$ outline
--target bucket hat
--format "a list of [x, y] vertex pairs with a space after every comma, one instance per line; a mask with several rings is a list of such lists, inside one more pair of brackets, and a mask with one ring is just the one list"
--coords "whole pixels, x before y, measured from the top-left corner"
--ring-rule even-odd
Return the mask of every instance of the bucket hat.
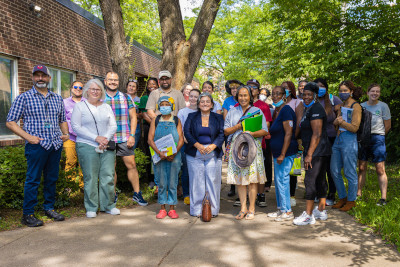
[[250, 166], [253, 162], [256, 156], [257, 151], [257, 147], [254, 138], [248, 133], [244, 132], [240, 134], [239, 134], [235, 140], [233, 144], [232, 151], [232, 156], [235, 163], [239, 168], [245, 168]]

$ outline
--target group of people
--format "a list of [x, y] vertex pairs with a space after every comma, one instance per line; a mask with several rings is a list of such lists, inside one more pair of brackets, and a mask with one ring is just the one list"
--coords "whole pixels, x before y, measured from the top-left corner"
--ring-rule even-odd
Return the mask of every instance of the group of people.
[[[245, 85], [237, 80], [228, 80], [225, 86], [228, 95], [222, 106], [212, 96], [215, 86], [209, 81], [203, 83], [201, 90], [195, 89], [189, 84], [185, 84], [180, 91], [172, 88], [172, 74], [164, 69], [157, 77], [147, 79], [145, 95], [139, 98], [137, 92], [139, 85], [137, 80], [129, 79], [124, 93], [119, 90], [119, 78], [116, 72], [107, 72], [104, 83], [97, 79], [91, 79], [85, 84], [75, 80], [71, 86], [71, 96], [63, 100], [60, 96], [50, 91], [48, 87], [51, 77], [46, 66], [37, 64], [32, 71], [33, 88], [15, 98], [7, 118], [7, 127], [26, 140], [25, 153], [28, 165], [24, 190], [24, 199], [22, 223], [31, 226], [40, 226], [44, 223], [34, 216], [34, 208], [37, 203], [37, 193], [42, 173], [44, 177], [44, 209], [47, 216], [57, 221], [64, 220], [64, 216], [54, 211], [55, 191], [62, 145], [66, 153], [66, 170], [73, 168], [79, 161], [83, 174], [84, 203], [87, 218], [95, 218], [99, 210], [112, 215], [121, 214], [116, 207], [118, 196], [115, 191], [117, 176], [115, 170], [116, 156], [120, 156], [127, 169], [127, 176], [133, 188], [133, 201], [143, 206], [147, 205], [140, 190], [139, 177], [136, 167], [134, 150], [142, 137], [144, 152], [153, 159], [147, 167], [148, 181], [157, 187], [158, 201], [161, 207], [155, 218], [162, 219], [168, 216], [173, 219], [179, 218], [176, 208], [180, 173], [184, 203], [190, 205], [190, 215], [200, 217], [205, 194], [209, 195], [212, 217], [219, 216], [220, 201], [222, 160], [228, 163], [227, 183], [232, 185], [229, 196], [234, 196], [237, 188], [239, 199], [234, 203], [241, 208], [235, 219], [254, 219], [256, 205], [266, 207], [264, 191], [269, 191], [272, 183], [272, 163], [274, 168], [274, 175], [277, 210], [267, 215], [277, 221], [293, 219], [293, 223], [298, 225], [313, 224], [316, 219], [327, 220], [326, 204], [346, 212], [355, 206], [355, 199], [361, 195], [365, 179], [366, 164], [369, 157], [373, 157], [379, 179], [382, 197], [378, 204], [385, 205], [387, 182], [384, 164], [386, 156], [385, 136], [390, 129], [390, 112], [387, 105], [379, 100], [381, 87], [376, 83], [367, 88], [369, 100], [361, 105], [356, 102], [363, 92], [350, 81], [343, 81], [339, 87], [339, 97], [329, 94], [327, 81], [319, 78], [311, 82], [301, 81], [296, 92], [296, 86], [289, 80], [270, 90], [261, 87], [256, 79], [249, 80]], [[295, 219], [291, 207], [295, 205], [295, 192], [297, 177], [290, 175], [294, 160], [299, 150], [303, 150], [307, 209]], [[371, 143], [366, 147], [358, 148], [357, 133], [361, 120], [362, 106], [373, 113]], [[233, 148], [245, 139], [249, 146], [240, 150], [245, 156], [252, 154], [252, 160], [246, 164], [242, 164]], [[261, 116], [260, 124], [255, 131], [243, 129], [243, 120], [254, 115]], [[345, 188], [341, 172], [342, 168], [348, 183], [348, 193]], [[24, 123], [22, 128], [17, 124], [22, 117]], [[340, 200], [334, 204], [336, 190]], [[266, 102], [271, 95], [272, 106]], [[160, 145], [170, 142], [172, 147]], [[357, 159], [360, 173], [357, 177]], [[314, 208], [315, 200], [320, 203]]]

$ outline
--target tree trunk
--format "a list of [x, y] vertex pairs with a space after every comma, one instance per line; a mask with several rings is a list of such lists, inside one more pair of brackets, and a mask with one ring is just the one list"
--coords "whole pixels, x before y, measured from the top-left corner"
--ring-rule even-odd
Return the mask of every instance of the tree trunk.
[[205, 47], [209, 35], [220, 5], [220, 0], [204, 0], [203, 4], [190, 38], [186, 40], [180, 7], [179, 0], [158, 0], [159, 15], [162, 34], [163, 54], [161, 68], [169, 70], [173, 76], [173, 88], [180, 89], [184, 83], [190, 83], [192, 80], [201, 56]]
[[106, 32], [108, 49], [110, 54], [112, 69], [114, 72], [118, 73], [119, 77], [120, 91], [126, 91], [125, 84], [127, 83], [130, 64], [129, 58], [130, 54], [130, 47], [127, 42], [126, 39], [122, 14], [122, 10], [120, 4], [120, 0], [99, 0], [100, 7], [102, 12], [105, 29]]

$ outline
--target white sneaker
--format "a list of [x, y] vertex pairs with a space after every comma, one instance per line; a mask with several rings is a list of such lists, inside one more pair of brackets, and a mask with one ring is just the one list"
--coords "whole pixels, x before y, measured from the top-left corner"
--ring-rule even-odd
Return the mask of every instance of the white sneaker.
[[326, 199], [326, 206], [333, 206], [334, 204], [334, 200], [328, 199]]
[[108, 214], [115, 215], [120, 215], [120, 210], [116, 208], [112, 208], [111, 210], [104, 211]]
[[272, 218], [276, 218], [282, 214], [281, 210], [277, 210], [276, 212], [268, 213], [267, 216]]
[[278, 222], [280, 221], [289, 220], [294, 218], [294, 216], [293, 212], [285, 212], [287, 213], [283, 213], [274, 220]]
[[317, 206], [316, 206], [313, 211], [313, 216], [314, 214], [315, 219], [326, 220], [327, 220], [328, 216], [327, 212], [326, 210], [320, 211], [319, 210]]
[[290, 201], [291, 207], [297, 206], [296, 205], [296, 198], [294, 197], [290, 197]]
[[87, 218], [95, 218], [97, 215], [97, 213], [92, 211], [87, 211], [86, 214]]
[[315, 224], [315, 222], [316, 222], [313, 214], [309, 215], [304, 211], [301, 216], [298, 217], [293, 220], [293, 224], [298, 225], [302, 225]]

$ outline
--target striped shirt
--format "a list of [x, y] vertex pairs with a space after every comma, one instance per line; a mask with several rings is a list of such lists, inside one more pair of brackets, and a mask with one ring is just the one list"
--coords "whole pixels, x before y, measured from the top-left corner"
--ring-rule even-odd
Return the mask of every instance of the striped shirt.
[[106, 94], [105, 103], [110, 105], [114, 113], [117, 125], [117, 131], [113, 138], [116, 143], [122, 143], [127, 142], [130, 135], [130, 128], [129, 109], [135, 107], [131, 98], [129, 97], [127, 98], [122, 92], [118, 91], [114, 97], [109, 96], [107, 92]]
[[23, 130], [29, 134], [43, 139], [45, 140], [40, 140], [40, 145], [48, 151], [53, 145], [55, 149], [59, 149], [62, 145], [60, 123], [66, 122], [65, 111], [62, 97], [50, 91], [44, 96], [33, 86], [30, 90], [18, 96], [12, 104], [7, 117], [7, 123], [12, 121], [17, 122], [22, 118], [23, 120]]

